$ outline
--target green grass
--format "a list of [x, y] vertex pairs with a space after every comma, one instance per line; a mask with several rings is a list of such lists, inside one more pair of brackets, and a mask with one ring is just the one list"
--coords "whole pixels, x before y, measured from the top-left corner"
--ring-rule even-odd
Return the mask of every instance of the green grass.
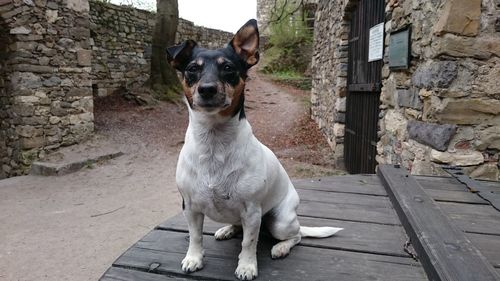
[[306, 77], [300, 73], [294, 71], [288, 70], [286, 71], [281, 71], [270, 73], [269, 74], [269, 75], [273, 81], [275, 81], [279, 83], [290, 85], [296, 88], [303, 90], [311, 90], [312, 84], [311, 78], [310, 77]]

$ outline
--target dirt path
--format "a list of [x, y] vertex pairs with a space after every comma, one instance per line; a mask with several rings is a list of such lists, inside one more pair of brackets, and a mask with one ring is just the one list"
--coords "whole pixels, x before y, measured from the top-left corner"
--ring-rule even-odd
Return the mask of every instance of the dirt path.
[[[184, 106], [163, 103], [153, 108], [139, 107], [112, 98], [96, 102], [96, 131], [101, 137], [116, 143], [126, 155], [72, 174], [58, 177], [23, 176], [0, 181], [0, 280], [70, 280], [75, 281], [96, 280], [111, 263], [120, 254], [157, 224], [181, 211], [181, 201], [174, 182], [175, 166], [187, 123], [187, 112]], [[306, 103], [309, 94], [299, 91], [286, 91], [253, 74], [247, 88], [247, 115], [254, 128], [255, 134], [279, 156], [292, 177], [297, 177], [336, 173], [328, 165], [329, 149], [313, 123], [309, 121]]]

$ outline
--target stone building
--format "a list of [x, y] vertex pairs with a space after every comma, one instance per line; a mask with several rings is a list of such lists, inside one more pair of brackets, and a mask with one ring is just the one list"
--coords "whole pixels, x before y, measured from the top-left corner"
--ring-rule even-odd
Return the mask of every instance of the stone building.
[[[354, 168], [361, 163], [398, 163], [411, 170], [413, 174], [442, 174], [441, 165], [451, 165], [462, 166], [466, 173], [474, 177], [499, 180], [500, 131], [500, 7], [495, 0], [372, 0], [320, 0], [317, 8], [315, 26], [314, 53], [312, 61], [313, 80], [312, 99], [312, 115], [328, 139], [339, 165], [344, 165], [352, 172], [374, 172], [374, 165], [368, 165], [362, 170]], [[377, 30], [382, 31], [379, 35], [381, 56], [377, 57]], [[369, 63], [369, 51], [374, 55]], [[370, 39], [370, 28], [374, 32]]]
[[[25, 174], [30, 170], [31, 163], [48, 151], [80, 142], [90, 137], [94, 130], [94, 97], [107, 95], [130, 84], [141, 83], [148, 79], [151, 35], [154, 24], [154, 14], [145, 11], [87, 0], [0, 0], [0, 178]], [[212, 47], [221, 47], [229, 41], [233, 34], [227, 32], [196, 26], [191, 22], [180, 19], [177, 37], [177, 42], [188, 38], [196, 40], [203, 46]]]

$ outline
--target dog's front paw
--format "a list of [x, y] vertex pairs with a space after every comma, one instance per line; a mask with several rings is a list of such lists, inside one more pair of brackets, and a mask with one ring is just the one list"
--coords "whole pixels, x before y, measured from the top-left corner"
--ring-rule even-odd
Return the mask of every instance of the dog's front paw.
[[258, 273], [257, 267], [257, 263], [255, 262], [240, 262], [235, 272], [236, 277], [241, 280], [252, 280], [257, 277]]
[[186, 257], [182, 260], [181, 264], [182, 266], [182, 270], [187, 273], [189, 273], [194, 272], [203, 268], [203, 260], [202, 262], [203, 255], [186, 255]]
[[216, 240], [226, 240], [231, 238], [235, 236], [241, 228], [237, 226], [231, 225], [227, 225], [217, 230], [215, 234], [214, 235]]

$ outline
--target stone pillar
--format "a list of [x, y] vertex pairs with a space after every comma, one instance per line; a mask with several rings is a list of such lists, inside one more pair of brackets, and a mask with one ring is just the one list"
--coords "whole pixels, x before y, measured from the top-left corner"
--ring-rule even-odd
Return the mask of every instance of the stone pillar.
[[1, 176], [14, 176], [27, 173], [33, 160], [49, 150], [79, 142], [90, 136], [93, 131], [93, 104], [90, 75], [91, 69], [91, 53], [89, 43], [89, 6], [87, 0], [0, 0], [0, 22], [8, 34], [9, 44], [1, 49], [2, 63], [0, 102], [1, 111], [0, 142]]

